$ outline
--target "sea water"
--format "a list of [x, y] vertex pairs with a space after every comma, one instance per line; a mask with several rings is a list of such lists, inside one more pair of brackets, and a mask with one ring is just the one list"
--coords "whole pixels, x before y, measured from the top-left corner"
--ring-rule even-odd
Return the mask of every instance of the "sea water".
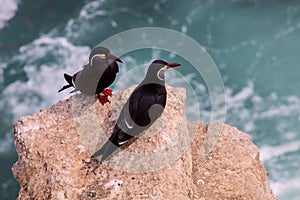
[[[212, 58], [219, 70], [225, 87], [226, 115], [225, 122], [250, 134], [254, 142], [260, 149], [261, 159], [269, 173], [272, 191], [282, 200], [300, 199], [300, 63], [300, 2], [296, 0], [283, 1], [277, 0], [233, 0], [229, 1], [213, 0], [192, 0], [188, 1], [170, 0], [136, 1], [98, 0], [39, 0], [0, 0], [0, 164], [0, 199], [16, 199], [20, 187], [13, 177], [11, 171], [12, 164], [18, 159], [13, 143], [13, 124], [23, 115], [36, 113], [40, 108], [47, 108], [58, 101], [69, 97], [68, 92], [56, 93], [65, 83], [63, 73], [76, 73], [87, 61], [90, 50], [98, 44], [109, 37], [126, 30], [142, 27], [161, 27], [171, 29], [187, 35], [199, 43]], [[188, 81], [200, 104], [200, 110], [195, 109], [193, 102], [187, 102], [187, 113], [189, 120], [202, 120], [208, 124], [211, 105], [209, 92], [203, 78], [194, 72], [190, 63], [171, 52], [154, 49], [142, 49], [120, 56], [125, 63], [120, 65], [120, 72], [114, 86], [115, 92], [121, 89], [118, 85], [127, 86], [138, 83], [144, 75], [145, 70], [136, 70], [133, 76], [122, 76], [137, 67], [148, 64], [155, 59], [162, 59], [174, 62], [178, 61], [184, 64], [180, 69], [167, 72], [167, 83], [176, 86], [184, 86], [184, 82]]]

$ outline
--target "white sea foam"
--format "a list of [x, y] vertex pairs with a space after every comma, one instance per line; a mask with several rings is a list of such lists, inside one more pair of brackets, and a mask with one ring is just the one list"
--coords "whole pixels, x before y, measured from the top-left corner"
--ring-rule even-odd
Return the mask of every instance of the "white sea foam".
[[251, 119], [252, 112], [248, 109], [245, 106], [246, 101], [250, 99], [254, 94], [254, 86], [253, 82], [249, 81], [247, 85], [239, 91], [233, 94], [233, 90], [229, 88], [226, 89], [226, 105], [227, 111], [230, 115], [231, 116], [226, 116], [230, 119], [234, 119], [238, 121], [242, 122], [243, 127], [243, 131], [247, 132], [251, 131], [255, 128], [255, 124], [254, 123]]
[[188, 29], [186, 25], [182, 25], [181, 28], [181, 32], [186, 33]]
[[3, 80], [3, 71], [7, 65], [5, 64], [7, 63], [2, 63], [1, 58], [0, 60], [0, 84], [2, 84]]
[[[270, 106], [268, 109], [262, 110], [258, 113], [255, 113], [254, 116], [256, 118], [269, 118], [278, 116], [279, 117], [290, 116], [292, 112], [293, 113], [298, 112], [299, 114], [300, 104], [300, 99], [294, 96], [290, 96], [283, 100], [284, 101], [286, 102], [286, 105], [283, 101], [283, 103], [278, 105], [277, 101], [276, 104], [268, 104], [274, 106]], [[291, 102], [285, 101], [289, 98], [292, 98], [290, 97], [295, 98], [298, 100], [295, 102]], [[265, 105], [267, 104], [265, 103], [264, 103]]]
[[[250, 81], [246, 86], [239, 91], [235, 93], [230, 88], [226, 90], [226, 99], [227, 113], [230, 113], [230, 118], [236, 118], [243, 127], [245, 132], [250, 132], [254, 130], [256, 126], [255, 123], [257, 121], [267, 119], [273, 119], [277, 117], [281, 117], [292, 116], [298, 117], [300, 114], [300, 100], [298, 97], [291, 95], [292, 96], [278, 97], [277, 93], [272, 93], [268, 96], [264, 97], [257, 95], [254, 90], [254, 83]], [[253, 106], [249, 108], [246, 106], [247, 102], [251, 102]]]
[[[59, 37], [53, 38], [49, 36], [42, 36], [31, 43], [20, 47], [19, 54], [12, 58], [11, 62], [15, 62], [24, 63], [24, 69], [29, 80], [25, 82], [17, 81], [6, 87], [3, 93], [5, 97], [5, 102], [9, 105], [16, 118], [17, 118], [25, 114], [34, 113], [38, 108], [47, 107], [60, 99], [65, 98], [69, 96], [68, 92], [57, 93], [57, 90], [61, 87], [66, 84], [62, 73], [68, 73], [72, 74], [81, 69], [82, 65], [87, 62], [90, 49], [87, 47], [79, 46], [75, 46], [66, 40], [66, 38]], [[54, 61], [47, 62], [47, 57], [55, 57]]]
[[[105, 0], [95, 0], [89, 2], [84, 5], [80, 11], [78, 16], [69, 20], [65, 28], [66, 34], [68, 38], [78, 38], [83, 30], [88, 30], [92, 29], [96, 26], [95, 25], [99, 26], [103, 26], [103, 24], [101, 23], [90, 23], [91, 20], [92, 22], [94, 18], [108, 15], [108, 11], [101, 9], [101, 6], [107, 1]], [[117, 25], [116, 23], [113, 23], [112, 26]], [[86, 31], [83, 32], [86, 33]]]
[[4, 28], [8, 21], [14, 17], [17, 11], [20, 0], [1, 0], [0, 13], [0, 29]]
[[233, 93], [233, 92], [229, 87], [226, 91], [226, 103], [228, 107], [228, 109], [232, 109], [240, 107], [244, 107], [245, 100], [249, 99], [254, 93], [254, 86], [253, 82], [248, 82], [247, 86], [243, 88], [238, 92], [234, 94]]
[[299, 194], [300, 186], [300, 176], [297, 176], [290, 179], [282, 181], [271, 182], [270, 184], [274, 194], [278, 195], [278, 199], [298, 200], [300, 199], [300, 192]]
[[276, 146], [264, 145], [260, 147], [260, 157], [262, 161], [265, 161], [270, 159], [274, 157], [279, 157], [277, 156], [283, 155], [287, 153], [292, 152], [299, 150], [300, 150], [300, 141], [295, 141], [293, 142], [287, 143], [280, 145]]
[[96, 0], [88, 3], [81, 9], [80, 14], [79, 13], [80, 18], [87, 19], [91, 19], [96, 17], [97, 16], [102, 16], [107, 14], [106, 11], [102, 10], [99, 10], [99, 9], [103, 4], [106, 1], [104, 0]]
[[6, 134], [4, 138], [0, 140], [0, 154], [7, 152], [9, 150], [13, 143], [13, 137], [12, 137], [8, 134]]
[[118, 27], [118, 23], [114, 20], [110, 20], [112, 21], [110, 22], [112, 27], [114, 28]]

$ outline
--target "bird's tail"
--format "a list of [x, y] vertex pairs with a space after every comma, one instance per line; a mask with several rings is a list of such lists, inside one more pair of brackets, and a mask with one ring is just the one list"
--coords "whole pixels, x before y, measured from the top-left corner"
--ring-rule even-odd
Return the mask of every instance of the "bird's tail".
[[72, 76], [69, 75], [65, 73], [64, 76], [65, 80], [67, 81], [68, 85], [63, 86], [60, 90], [57, 91], [60, 92], [68, 88], [73, 86], [72, 80]]
[[124, 132], [116, 125], [111, 136], [107, 142], [97, 151], [91, 156], [93, 157], [97, 157], [101, 155], [102, 155], [100, 163], [106, 160], [109, 157], [120, 147], [128, 143], [133, 136], [128, 134]]
[[119, 133], [120, 135], [122, 133], [121, 129], [120, 129], [116, 126], [108, 141], [97, 151], [91, 156], [93, 157], [97, 157], [101, 155], [102, 155], [101, 159], [100, 163], [101, 162], [105, 161], [108, 157], [116, 151], [121, 145], [119, 145], [118, 141]]
[[100, 148], [102, 149], [100, 149], [93, 154], [92, 157], [97, 157], [101, 155], [102, 155], [100, 163], [104, 161], [120, 147], [114, 144], [109, 140]]

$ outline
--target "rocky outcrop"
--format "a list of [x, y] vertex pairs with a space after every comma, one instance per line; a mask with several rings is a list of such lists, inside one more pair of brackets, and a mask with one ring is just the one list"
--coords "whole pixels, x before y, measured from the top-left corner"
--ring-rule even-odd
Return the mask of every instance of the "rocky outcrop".
[[47, 110], [43, 110], [31, 116], [22, 117], [15, 125], [14, 129], [15, 139], [15, 144], [19, 157], [12, 170], [21, 187], [18, 199], [181, 199], [206, 199], [276, 199], [270, 189], [267, 173], [259, 159], [259, 152], [257, 148], [251, 141], [250, 136], [230, 126], [217, 121], [205, 126], [202, 122], [188, 122], [185, 116], [185, 89], [168, 87], [168, 100], [166, 108], [162, 116], [147, 130], [143, 136], [126, 148], [116, 153], [109, 159], [99, 166], [95, 173], [90, 173], [88, 162], [92, 153], [104, 143], [111, 132], [120, 110], [133, 89], [133, 87], [114, 95], [111, 104], [101, 105], [92, 98], [78, 94], [56, 104]]

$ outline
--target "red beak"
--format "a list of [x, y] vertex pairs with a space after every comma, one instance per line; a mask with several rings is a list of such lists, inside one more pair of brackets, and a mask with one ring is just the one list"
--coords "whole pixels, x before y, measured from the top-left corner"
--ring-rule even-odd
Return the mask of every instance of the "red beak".
[[167, 63], [167, 66], [170, 67], [174, 67], [181, 66], [181, 64], [177, 63]]
[[109, 58], [116, 61], [123, 63], [123, 62], [119, 57], [112, 55], [114, 54], [108, 53], [107, 56]]

